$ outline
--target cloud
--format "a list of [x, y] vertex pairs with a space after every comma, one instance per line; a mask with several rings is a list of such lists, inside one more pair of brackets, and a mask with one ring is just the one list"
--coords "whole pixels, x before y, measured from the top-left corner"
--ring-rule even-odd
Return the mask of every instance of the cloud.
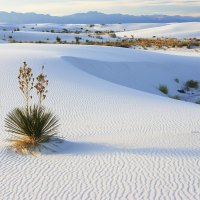
[[92, 10], [96, 10], [101, 12], [110, 13], [122, 13], [139, 15], [146, 14], [165, 14], [194, 15], [198, 15], [200, 8], [200, 1], [192, 0], [173, 0], [175, 1], [169, 0], [46, 0], [45, 2], [40, 0], [15, 0], [13, 3], [13, 0], [1, 0], [1, 10], [9, 11], [30, 12], [44, 13], [48, 14], [57, 15], [66, 15], [79, 12], [86, 12]]

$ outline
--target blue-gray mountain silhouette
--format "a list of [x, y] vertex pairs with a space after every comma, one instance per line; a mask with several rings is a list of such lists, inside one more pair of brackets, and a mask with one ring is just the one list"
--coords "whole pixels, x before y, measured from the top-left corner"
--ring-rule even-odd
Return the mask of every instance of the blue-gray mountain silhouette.
[[92, 11], [85, 13], [80, 13], [64, 16], [60, 16], [62, 17], [41, 14], [31, 13], [22, 13], [10, 12], [12, 13], [4, 12], [0, 11], [0, 22], [11, 23], [58, 23], [63, 24], [67, 23], [76, 24], [91, 24], [98, 23], [102, 24], [121, 23], [160, 23], [181, 22], [200, 22], [200, 17], [183, 16], [175, 15], [177, 16], [157, 15], [148, 15], [136, 16], [132, 15], [114, 14], [106, 14], [94, 11]]

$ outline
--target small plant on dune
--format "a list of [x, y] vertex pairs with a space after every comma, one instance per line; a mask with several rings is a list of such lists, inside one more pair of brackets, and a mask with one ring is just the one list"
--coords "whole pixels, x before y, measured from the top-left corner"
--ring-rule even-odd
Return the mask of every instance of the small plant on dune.
[[111, 33], [109, 36], [112, 38], [116, 38], [117, 37], [115, 33]]
[[175, 96], [171, 96], [171, 98], [177, 100], [181, 100], [180, 96], [176, 95]]
[[[37, 81], [35, 85], [31, 67], [30, 69], [25, 62], [22, 68], [20, 66], [18, 79], [19, 83], [19, 87], [23, 94], [25, 98], [25, 106], [21, 108], [16, 108], [9, 113], [8, 114], [5, 120], [5, 126], [8, 133], [14, 134], [14, 138], [10, 140], [11, 142], [11, 147], [15, 150], [20, 153], [33, 153], [40, 148], [43, 143], [49, 142], [52, 138], [56, 136], [58, 130], [59, 124], [58, 118], [50, 111], [43, 106], [41, 102], [45, 100], [47, 91], [46, 88], [48, 84], [47, 76], [43, 74], [44, 67], [42, 67], [42, 71], [37, 77], [36, 79]], [[38, 105], [29, 105], [32, 98], [32, 93], [31, 95], [33, 89], [36, 89], [39, 100]]]
[[48, 111], [43, 107], [38, 105], [28, 107], [28, 111], [24, 108], [17, 108], [8, 114], [6, 120], [5, 119], [7, 131], [10, 133], [17, 135], [17, 137], [11, 140], [12, 144], [11, 147], [17, 151], [17, 152], [26, 153], [34, 153], [35, 150], [43, 143], [49, 142], [51, 138], [57, 134], [58, 123], [58, 119], [57, 118], [52, 112]]
[[76, 44], [79, 44], [81, 39], [83, 38], [79, 37], [76, 36], [75, 38]]
[[159, 90], [163, 93], [167, 95], [169, 93], [168, 88], [166, 85], [160, 85], [159, 88]]
[[198, 89], [199, 87], [199, 82], [194, 80], [188, 80], [185, 85], [187, 88], [191, 88]]
[[200, 104], [200, 100], [198, 100], [194, 103], [199, 104]]
[[61, 42], [61, 38], [57, 36], [56, 39], [57, 43], [60, 43]]

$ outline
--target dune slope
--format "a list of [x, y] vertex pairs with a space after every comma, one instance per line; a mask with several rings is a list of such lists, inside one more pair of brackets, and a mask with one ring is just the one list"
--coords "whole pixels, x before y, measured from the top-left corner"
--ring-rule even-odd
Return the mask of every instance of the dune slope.
[[[152, 89], [157, 77], [168, 74], [170, 64], [174, 63], [172, 71], [179, 73], [186, 78], [193, 74], [199, 74], [200, 57], [176, 56], [117, 48], [88, 46], [15, 44], [0, 44], [1, 61], [0, 72], [0, 172], [0, 195], [2, 199], [137, 199], [200, 199], [199, 187], [200, 173], [200, 150], [199, 146], [200, 136], [200, 106], [193, 104], [174, 100], [156, 95], [156, 90]], [[45, 104], [57, 113], [60, 118], [61, 125], [60, 134], [65, 141], [52, 147], [56, 152], [46, 151], [36, 156], [22, 156], [8, 150], [7, 145], [7, 140], [10, 136], [4, 130], [4, 118], [9, 110], [16, 106], [24, 104], [23, 98], [18, 89], [16, 74], [19, 67], [25, 60], [33, 69], [35, 73], [39, 72], [41, 64], [45, 66], [50, 81], [48, 98]], [[145, 73], [145, 80], [155, 73], [151, 83], [140, 85], [138, 77], [142, 78]], [[186, 65], [179, 65], [187, 62], [191, 64], [191, 75]], [[150, 71], [145, 72], [150, 65]], [[129, 75], [133, 75], [133, 82]]]
[[181, 38], [200, 38], [200, 23], [198, 22], [188, 22], [186, 23], [176, 23], [164, 24], [163, 26], [157, 27], [149, 27], [138, 30], [133, 30], [121, 32], [118, 32], [117, 35], [123, 37], [123, 36], [132, 37], [132, 35], [137, 38], [150, 38], [154, 36], [159, 37]]

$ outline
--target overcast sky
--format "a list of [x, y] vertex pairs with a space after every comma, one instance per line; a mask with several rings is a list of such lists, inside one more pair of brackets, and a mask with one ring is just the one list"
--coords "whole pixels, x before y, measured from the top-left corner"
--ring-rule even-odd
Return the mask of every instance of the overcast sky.
[[0, 11], [6, 11], [11, 12], [9, 11], [24, 12], [33, 12], [45, 14], [57, 15], [61, 16], [63, 15], [67, 15], [79, 12], [96, 11], [107, 13], [119, 13], [137, 15], [165, 14], [170, 15], [183, 15], [200, 16], [200, 0], [0, 0]]

